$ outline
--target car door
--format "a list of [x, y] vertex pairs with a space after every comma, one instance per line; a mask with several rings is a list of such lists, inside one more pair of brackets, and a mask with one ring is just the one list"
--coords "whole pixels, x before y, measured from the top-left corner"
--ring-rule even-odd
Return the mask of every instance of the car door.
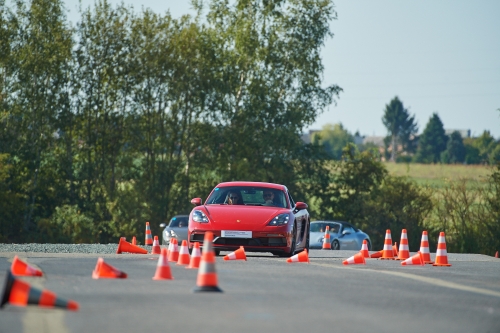
[[351, 226], [343, 224], [341, 231], [341, 234], [339, 238], [340, 245], [340, 249], [345, 250], [359, 250], [358, 245], [357, 247], [356, 237], [354, 229]]
[[[296, 244], [298, 244], [302, 242], [306, 236], [307, 218], [308, 214], [307, 210], [301, 210], [299, 211], [294, 211], [295, 221], [297, 228], [297, 236], [295, 240]], [[291, 196], [289, 192], [288, 195], [290, 201], [291, 207], [295, 207], [295, 202]]]

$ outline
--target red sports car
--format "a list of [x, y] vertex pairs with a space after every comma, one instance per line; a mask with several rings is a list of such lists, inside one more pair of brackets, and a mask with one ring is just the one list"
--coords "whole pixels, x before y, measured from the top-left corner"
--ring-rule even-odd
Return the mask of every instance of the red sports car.
[[245, 182], [241, 181], [220, 183], [213, 189], [203, 205], [201, 197], [192, 199], [191, 203], [195, 205], [189, 216], [188, 235], [189, 248], [192, 249], [195, 242], [203, 243], [205, 231], [212, 231], [214, 236], [213, 245], [216, 254], [219, 255], [220, 251], [235, 251], [242, 245], [247, 252], [270, 252], [276, 255], [287, 257], [304, 249], [309, 249], [310, 217], [305, 202], [294, 202], [286, 186], [272, 183], [254, 182]]

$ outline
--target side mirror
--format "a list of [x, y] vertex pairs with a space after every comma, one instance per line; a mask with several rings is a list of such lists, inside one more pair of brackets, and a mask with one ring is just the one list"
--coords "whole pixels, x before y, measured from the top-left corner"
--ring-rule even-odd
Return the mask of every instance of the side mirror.
[[161, 223], [159, 226], [162, 228], [166, 227], [166, 223]]
[[296, 204], [295, 208], [297, 211], [307, 209], [308, 207], [308, 205], [306, 203], [302, 202], [296, 202]]
[[200, 198], [193, 198], [191, 201], [192, 204], [196, 206], [200, 206], [202, 203], [202, 199]]

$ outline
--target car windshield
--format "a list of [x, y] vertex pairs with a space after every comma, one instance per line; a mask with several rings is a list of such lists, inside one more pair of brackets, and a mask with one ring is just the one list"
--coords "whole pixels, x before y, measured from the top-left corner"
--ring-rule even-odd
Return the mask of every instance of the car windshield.
[[169, 227], [187, 227], [188, 225], [188, 218], [187, 216], [184, 216], [180, 217], [174, 217], [170, 220]]
[[336, 223], [328, 222], [313, 222], [312, 224], [311, 222], [310, 231], [313, 232], [324, 232], [327, 225], [328, 227], [329, 225], [329, 231], [332, 233], [338, 233], [338, 232], [340, 228], [340, 224]]
[[206, 204], [226, 204], [241, 205], [264, 206], [270, 206], [286, 208], [288, 205], [283, 191], [275, 189], [262, 187], [252, 187], [239, 186], [235, 187], [216, 187], [206, 201]]

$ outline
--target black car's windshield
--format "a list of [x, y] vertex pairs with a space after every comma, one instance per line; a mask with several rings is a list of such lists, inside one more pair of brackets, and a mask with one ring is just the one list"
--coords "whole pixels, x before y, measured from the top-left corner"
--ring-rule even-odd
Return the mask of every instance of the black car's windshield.
[[213, 204], [244, 205], [265, 206], [271, 206], [284, 208], [288, 207], [284, 191], [262, 187], [254, 187], [236, 186], [234, 187], [217, 187], [206, 200], [206, 204]]

